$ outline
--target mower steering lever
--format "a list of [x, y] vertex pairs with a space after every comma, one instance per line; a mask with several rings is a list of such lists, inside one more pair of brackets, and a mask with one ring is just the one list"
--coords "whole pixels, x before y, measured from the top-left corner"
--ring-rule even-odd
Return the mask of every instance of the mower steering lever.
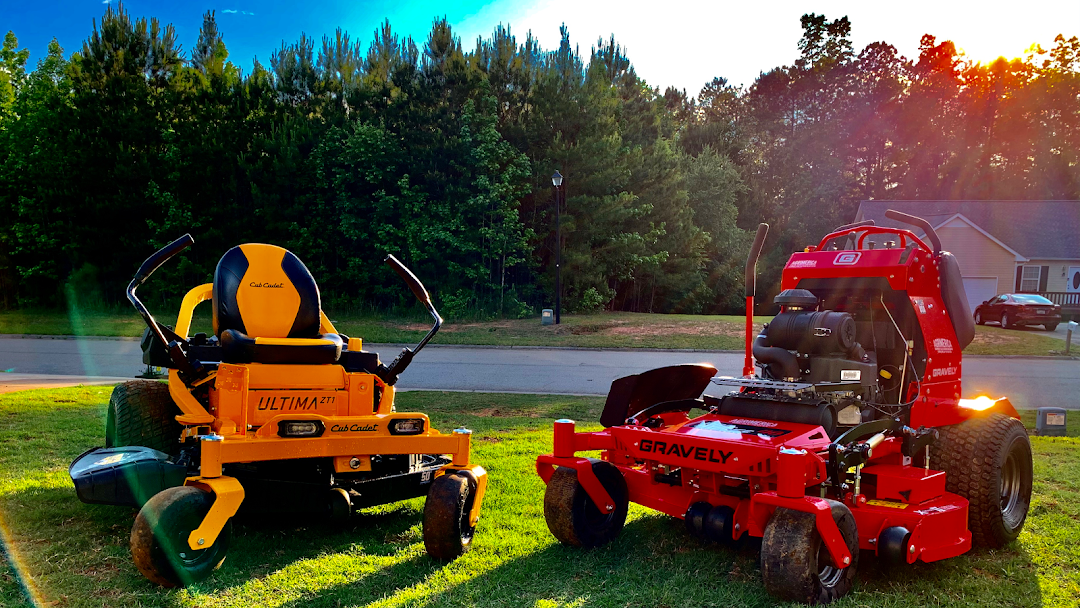
[[434, 336], [440, 328], [443, 320], [436, 310], [426, 289], [416, 276], [405, 265], [392, 255], [388, 255], [385, 261], [406, 283], [417, 298], [426, 307], [433, 318], [434, 322], [433, 326], [415, 348], [405, 348], [388, 366], [380, 365], [375, 374], [389, 386], [393, 386], [397, 381], [399, 376], [408, 366], [414, 357]]
[[178, 335], [157, 323], [155, 319], [137, 296], [136, 291], [151, 275], [167, 261], [193, 244], [194, 240], [190, 234], [185, 234], [154, 253], [143, 262], [127, 289], [127, 296], [130, 302], [139, 313], [155, 336], [167, 348], [170, 359], [188, 383], [200, 376], [204, 371], [201, 364], [196, 361], [194, 366], [188, 359], [187, 354], [184, 348], [187, 344], [186, 337]]

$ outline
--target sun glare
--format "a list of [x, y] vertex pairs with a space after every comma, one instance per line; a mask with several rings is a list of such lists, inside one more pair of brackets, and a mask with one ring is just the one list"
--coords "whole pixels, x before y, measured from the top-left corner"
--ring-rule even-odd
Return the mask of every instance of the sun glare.
[[997, 401], [986, 396], [980, 396], [974, 399], [959, 399], [959, 406], [976, 411], [983, 411], [995, 405]]

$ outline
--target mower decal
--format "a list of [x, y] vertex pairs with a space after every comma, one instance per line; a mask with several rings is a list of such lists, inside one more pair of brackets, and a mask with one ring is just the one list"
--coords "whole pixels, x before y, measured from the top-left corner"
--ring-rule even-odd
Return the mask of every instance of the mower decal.
[[932, 370], [932, 378], [951, 376], [957, 375], [959, 372], [959, 368], [952, 366], [942, 368], [936, 368]]
[[909, 506], [907, 503], [897, 502], [885, 500], [875, 499], [867, 500], [866, 504], [868, 505], [901, 509], [905, 509]]
[[924, 516], [952, 511], [961, 508], [955, 504], [946, 504], [941, 506], [933, 506], [926, 509], [915, 511], [915, 514]]
[[275, 395], [273, 396], [260, 396], [257, 408], [260, 411], [276, 411], [287, 410], [291, 411], [316, 409], [319, 405], [333, 405], [336, 398], [335, 396], [289, 396]]
[[813, 259], [803, 259], [801, 260], [794, 260], [789, 263], [788, 268], [811, 268], [817, 266], [817, 260]]
[[855, 265], [859, 260], [861, 256], [861, 252], [844, 251], [838, 254], [835, 258], [833, 262], [834, 265]]
[[934, 338], [933, 343], [934, 349], [939, 353], [948, 354], [953, 352], [953, 346], [952, 341], [947, 338]]
[[749, 419], [738, 418], [727, 421], [729, 424], [742, 425], [747, 425], [769, 427], [777, 427], [779, 423], [768, 421], [764, 421]]
[[362, 425], [358, 424], [346, 425], [348, 424], [338, 425], [336, 424], [331, 427], [331, 432], [377, 432], [379, 424], [369, 425]]
[[[721, 450], [710, 449], [706, 451], [706, 447], [689, 446], [673, 442], [669, 444], [668, 442], [643, 439], [640, 443], [640, 451], [666, 455], [674, 455], [686, 458], [692, 458], [696, 460], [718, 463], [726, 463], [727, 459], [732, 456], [734, 452], [725, 452]], [[713, 457], [719, 455], [719, 459]]]
[[[790, 434], [790, 430], [766, 427], [767, 422], [736, 419], [728, 422], [724, 422], [717, 420], [703, 420], [691, 422], [683, 426], [678, 432], [694, 435], [722, 438], [734, 435], [761, 435], [767, 438], [775, 438]], [[754, 424], [742, 424], [745, 422]]]

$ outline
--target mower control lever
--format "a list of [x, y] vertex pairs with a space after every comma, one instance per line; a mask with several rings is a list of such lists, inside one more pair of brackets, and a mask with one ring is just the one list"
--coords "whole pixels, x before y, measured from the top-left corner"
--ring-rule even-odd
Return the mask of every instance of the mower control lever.
[[192, 379], [203, 372], [201, 364], [193, 366], [183, 348], [187, 343], [185, 338], [158, 324], [149, 311], [136, 295], [136, 291], [149, 277], [155, 271], [167, 261], [193, 244], [194, 240], [190, 234], [185, 234], [159, 250], [146, 259], [136, 273], [127, 290], [128, 299], [144, 320], [157, 339], [166, 347], [172, 362], [185, 377]]
[[427, 291], [423, 285], [413, 273], [393, 255], [388, 255], [385, 261], [406, 283], [420, 302], [424, 304], [434, 319], [433, 326], [417, 346], [411, 349], [406, 347], [388, 366], [380, 365], [376, 373], [387, 385], [394, 385], [397, 381], [400, 374], [408, 367], [416, 353], [422, 349], [438, 331], [443, 321], [435, 308]]
[[894, 210], [890, 209], [885, 212], [885, 216], [890, 219], [913, 226], [920, 228], [924, 231], [927, 237], [932, 243], [934, 247], [934, 254], [941, 252], [941, 242], [932, 225], [924, 219]]
[[923, 451], [924, 448], [938, 439], [938, 429], [921, 427], [917, 430], [907, 426], [903, 427], [904, 438], [901, 447], [901, 452], [904, 456], [913, 457]]

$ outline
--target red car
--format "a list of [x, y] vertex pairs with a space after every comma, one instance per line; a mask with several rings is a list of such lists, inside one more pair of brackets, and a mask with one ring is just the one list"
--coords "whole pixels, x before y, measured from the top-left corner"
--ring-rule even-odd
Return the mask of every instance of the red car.
[[1050, 300], [1037, 294], [1022, 293], [1000, 294], [984, 302], [975, 309], [974, 316], [975, 322], [981, 325], [987, 322], [999, 322], [1003, 328], [1012, 328], [1018, 326], [1041, 325], [1050, 332], [1056, 329], [1061, 320], [1061, 306], [1053, 304]]

